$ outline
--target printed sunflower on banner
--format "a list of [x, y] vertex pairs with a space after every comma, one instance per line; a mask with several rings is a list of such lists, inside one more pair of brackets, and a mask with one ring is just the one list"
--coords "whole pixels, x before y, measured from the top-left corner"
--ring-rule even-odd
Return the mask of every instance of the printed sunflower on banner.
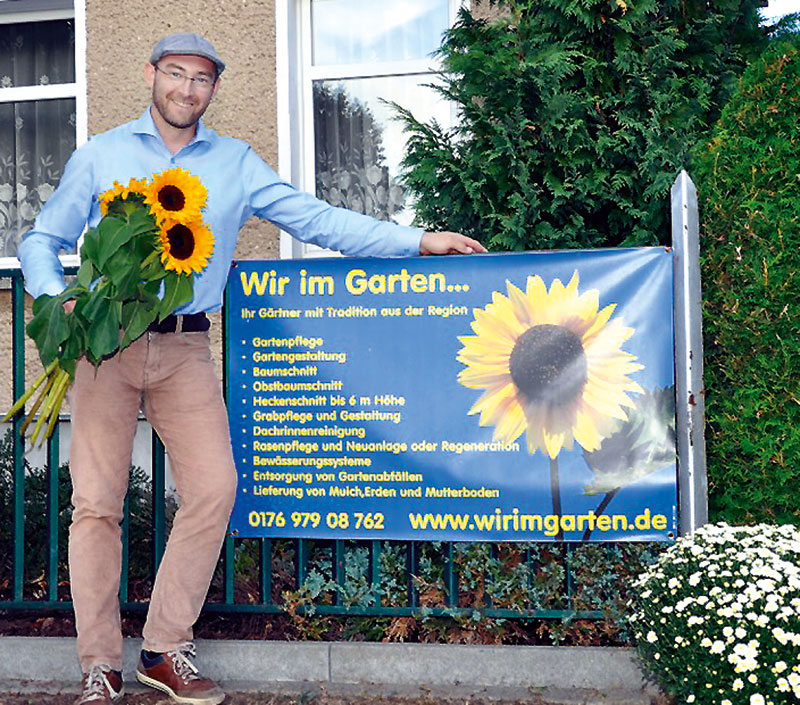
[[[193, 275], [204, 270], [213, 252], [213, 235], [201, 218], [208, 194], [201, 181], [186, 170], [176, 167], [156, 175], [151, 180], [131, 179], [126, 186], [114, 181], [112, 188], [98, 197], [102, 217], [97, 226], [87, 231], [81, 249], [81, 265], [74, 283], [58, 296], [42, 295], [33, 302], [33, 317], [26, 329], [38, 348], [44, 371], [4, 417], [5, 422], [17, 414], [34, 394], [38, 395], [19, 429], [23, 436], [38, 413], [38, 419], [31, 434], [31, 442], [35, 443], [43, 429], [42, 441], [50, 436], [57, 422], [63, 399], [74, 377], [78, 359], [84, 356], [95, 366], [139, 338], [155, 320], [162, 320], [193, 298]], [[67, 314], [63, 305], [72, 299], [75, 303], [72, 313]]]
[[[471, 408], [468, 414], [480, 414], [480, 426], [495, 425], [494, 440], [510, 445], [526, 431], [529, 454], [541, 450], [550, 459], [550, 479], [553, 513], [562, 516], [558, 470], [558, 456], [562, 450], [571, 451], [575, 442], [586, 451], [599, 451], [605, 439], [615, 433], [629, 418], [629, 414], [636, 406], [631, 394], [643, 395], [645, 391], [630, 375], [645, 368], [621, 346], [636, 332], [619, 318], [612, 318], [615, 303], [599, 309], [599, 292], [594, 289], [579, 294], [579, 276], [576, 270], [566, 287], [558, 278], [552, 281], [549, 291], [539, 275], [528, 277], [525, 292], [507, 281], [507, 295], [493, 291], [492, 302], [482, 309], [476, 309], [471, 327], [475, 335], [459, 337], [463, 347], [456, 358], [467, 367], [459, 372], [458, 381], [467, 388], [486, 390]], [[556, 540], [563, 540], [563, 531], [559, 530]]]

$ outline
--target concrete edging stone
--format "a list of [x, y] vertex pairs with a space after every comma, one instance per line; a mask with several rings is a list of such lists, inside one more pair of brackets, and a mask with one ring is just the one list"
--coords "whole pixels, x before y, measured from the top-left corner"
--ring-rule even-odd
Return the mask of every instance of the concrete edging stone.
[[[644, 677], [634, 651], [628, 648], [593, 647], [505, 646], [345, 642], [290, 642], [235, 640], [202, 640], [197, 643], [198, 665], [204, 674], [221, 682], [229, 689], [253, 690], [261, 686], [266, 690], [303, 683], [330, 688], [355, 688], [375, 684], [383, 689], [456, 689], [474, 692], [509, 691], [616, 692], [649, 697], [659, 692]], [[0, 637], [0, 685], [24, 682], [29, 690], [39, 685], [76, 683], [79, 677], [74, 638], [50, 637]], [[124, 643], [124, 668], [127, 679], [135, 668], [141, 641], [127, 638]]]

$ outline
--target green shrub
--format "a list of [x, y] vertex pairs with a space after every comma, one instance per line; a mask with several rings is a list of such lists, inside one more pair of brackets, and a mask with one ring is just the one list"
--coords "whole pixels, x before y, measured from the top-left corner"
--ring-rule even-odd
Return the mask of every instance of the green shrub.
[[710, 511], [714, 517], [737, 523], [760, 521], [800, 524], [800, 505], [796, 499], [800, 480], [800, 340], [800, 192], [800, 35], [790, 34], [778, 40], [748, 69], [713, 133], [713, 139], [698, 152], [693, 169], [701, 205], [702, 270], [704, 295], [705, 370]]
[[658, 0], [499, 0], [500, 15], [488, 22], [463, 9], [438, 53], [443, 65], [442, 95], [457, 104], [461, 119], [452, 130], [414, 120], [411, 112], [396, 106], [410, 136], [405, 161], [405, 183], [414, 199], [419, 224], [427, 228], [456, 230], [475, 236], [496, 250], [544, 249], [668, 243], [669, 189], [680, 169], [686, 166], [690, 148], [710, 132], [748, 59], [760, 53], [766, 32], [758, 26], [758, 0]]

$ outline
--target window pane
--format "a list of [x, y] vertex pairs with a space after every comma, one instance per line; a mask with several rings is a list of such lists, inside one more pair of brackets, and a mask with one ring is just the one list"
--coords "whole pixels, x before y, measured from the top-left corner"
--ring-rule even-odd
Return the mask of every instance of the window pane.
[[75, 99], [60, 99], [0, 104], [0, 256], [15, 256], [20, 239], [30, 228], [42, 204], [50, 195], [57, 185], [67, 159], [75, 148]]
[[404, 0], [400, 2], [382, 2], [374, 0], [312, 0], [312, 49], [314, 66], [408, 60], [425, 58], [440, 45], [443, 32], [448, 28], [449, 0]]
[[314, 109], [316, 194], [336, 207], [340, 206], [407, 225], [413, 216], [397, 178], [405, 144], [402, 124], [392, 118], [393, 113], [390, 107], [381, 102], [380, 97], [411, 108], [416, 118], [427, 121], [433, 118], [446, 127], [450, 122], [450, 106], [424, 84], [431, 81], [430, 75], [315, 81], [313, 85]]
[[75, 82], [74, 44], [74, 25], [72, 20], [53, 20], [49, 21], [0, 25], [0, 89], [15, 86], [29, 86]]

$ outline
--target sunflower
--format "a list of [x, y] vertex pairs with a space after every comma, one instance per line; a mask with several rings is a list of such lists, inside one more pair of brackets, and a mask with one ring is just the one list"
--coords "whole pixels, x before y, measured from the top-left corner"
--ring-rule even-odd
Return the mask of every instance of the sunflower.
[[126, 201], [130, 195], [143, 197], [147, 186], [147, 181], [143, 179], [139, 179], [131, 178], [126, 187], [115, 180], [111, 189], [99, 195], [98, 198], [102, 215], [106, 215], [109, 207], [112, 202], [118, 198]]
[[201, 181], [187, 170], [175, 167], [154, 176], [147, 186], [145, 193], [145, 203], [149, 205], [152, 214], [159, 225], [167, 219], [173, 222], [186, 224], [195, 221], [199, 221], [201, 217], [201, 210], [206, 206], [207, 191]]
[[199, 273], [206, 267], [209, 259], [213, 252], [214, 240], [211, 230], [200, 220], [186, 223], [180, 223], [167, 220], [162, 224], [159, 234], [159, 242], [162, 262], [166, 270], [172, 270], [180, 274]]
[[634, 406], [627, 392], [643, 393], [642, 388], [626, 376], [642, 368], [634, 356], [623, 351], [620, 346], [633, 335], [634, 329], [623, 326], [620, 319], [610, 320], [616, 305], [610, 305], [599, 311], [599, 293], [596, 289], [578, 294], [579, 277], [577, 270], [566, 287], [556, 278], [548, 291], [540, 276], [529, 276], [525, 293], [507, 281], [508, 296], [493, 291], [492, 302], [483, 309], [475, 309], [472, 328], [476, 335], [459, 337], [463, 347], [456, 358], [467, 366], [458, 375], [459, 382], [469, 388], [486, 390], [470, 410], [470, 414], [481, 413], [480, 426], [495, 425], [494, 439], [510, 444], [526, 430], [529, 453], [541, 449], [554, 460], [562, 448], [571, 450], [574, 440], [587, 451], [596, 450], [619, 423], [628, 419], [624, 408]]

